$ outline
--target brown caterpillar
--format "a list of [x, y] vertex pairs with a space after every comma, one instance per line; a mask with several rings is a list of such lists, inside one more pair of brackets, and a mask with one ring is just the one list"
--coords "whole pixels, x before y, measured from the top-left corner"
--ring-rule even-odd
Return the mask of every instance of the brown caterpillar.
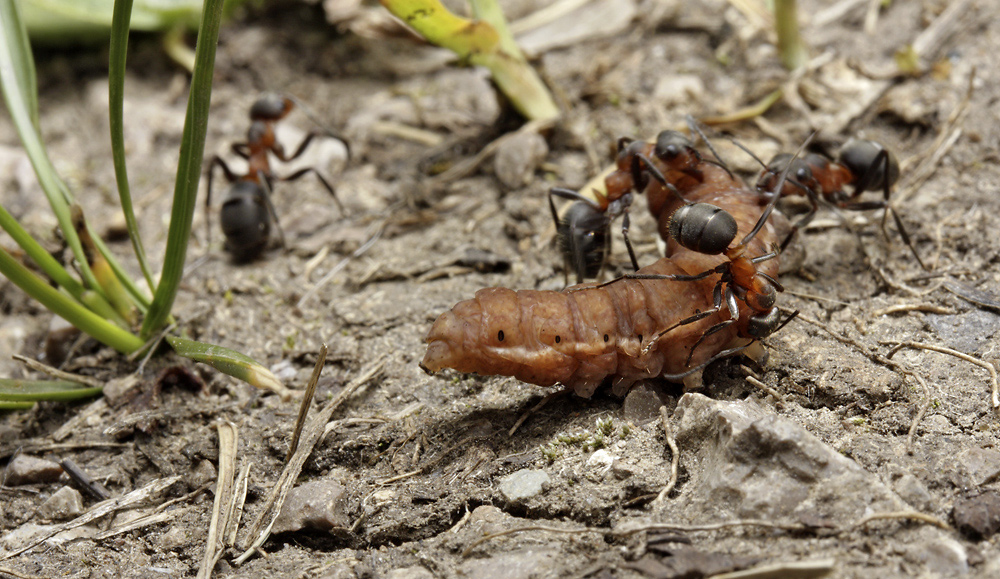
[[[428, 349], [420, 366], [431, 372], [446, 368], [489, 375], [505, 375], [545, 387], [559, 382], [588, 398], [606, 378], [612, 377], [615, 395], [623, 395], [636, 380], [661, 376], [675, 381], [740, 345], [760, 337], [760, 327], [753, 322], [762, 310], [746, 304], [758, 288], [739, 285], [748, 272], [736, 267], [738, 260], [773, 281], [779, 263], [768, 254], [777, 237], [771, 223], [759, 223], [768, 197], [752, 191], [717, 164], [699, 163], [699, 178], [678, 179], [678, 183], [652, 183], [647, 189], [651, 211], [659, 218], [661, 234], [670, 239], [667, 256], [629, 276], [604, 284], [580, 284], [559, 292], [489, 288], [478, 291], [474, 299], [461, 302], [437, 319], [426, 338]], [[690, 203], [710, 203], [735, 220], [735, 235], [745, 236], [739, 246], [722, 248], [713, 255], [682, 246], [670, 235], [671, 217], [680, 206], [699, 207]], [[718, 307], [724, 293], [729, 308]], [[762, 257], [760, 266], [745, 254]], [[729, 253], [737, 247], [741, 253], [735, 260]], [[733, 279], [722, 285], [719, 280], [730, 274]], [[737, 315], [730, 319], [732, 307]]]

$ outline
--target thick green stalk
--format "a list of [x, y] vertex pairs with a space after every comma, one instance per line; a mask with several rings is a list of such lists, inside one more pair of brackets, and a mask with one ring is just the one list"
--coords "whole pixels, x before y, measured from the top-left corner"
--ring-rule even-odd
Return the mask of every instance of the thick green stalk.
[[795, 70], [805, 65], [808, 61], [808, 51], [801, 37], [797, 14], [797, 0], [775, 0], [774, 5], [776, 28], [778, 39], [778, 48], [782, 63], [787, 70]]
[[182, 275], [197, 196], [207, 127], [216, 49], [222, 16], [223, 0], [206, 0], [196, 48], [196, 65], [192, 80], [175, 184], [173, 205], [163, 268], [154, 298], [142, 326], [141, 336], [147, 339], [164, 325], [170, 313]]
[[85, 308], [65, 294], [61, 293], [15, 260], [9, 253], [0, 248], [0, 273], [38, 301], [47, 309], [66, 320], [71, 324], [103, 343], [123, 353], [131, 353], [143, 347], [143, 340]]
[[121, 207], [123, 211], [130, 239], [141, 270], [151, 292], [155, 292], [155, 287], [137, 225], [131, 197], [125, 156], [123, 111], [124, 87], [129, 29], [133, 0], [116, 0], [113, 14], [109, 56], [109, 113], [112, 153]]

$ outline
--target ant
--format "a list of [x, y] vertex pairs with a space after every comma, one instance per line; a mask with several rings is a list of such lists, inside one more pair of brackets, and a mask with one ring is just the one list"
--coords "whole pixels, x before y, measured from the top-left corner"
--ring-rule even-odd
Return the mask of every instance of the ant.
[[[556, 226], [560, 249], [567, 265], [576, 275], [578, 283], [598, 276], [610, 251], [611, 239], [608, 235], [611, 222], [619, 216], [623, 216], [622, 231], [633, 269], [638, 271], [639, 265], [628, 236], [630, 226], [629, 211], [635, 192], [644, 192], [652, 181], [667, 183], [667, 175], [673, 183], [685, 188], [702, 181], [701, 165], [704, 161], [718, 165], [732, 175], [728, 168], [720, 162], [703, 159], [691, 140], [678, 131], [668, 130], [658, 134], [655, 144], [623, 137], [617, 140], [616, 170], [604, 179], [606, 193], [595, 191], [596, 200], [588, 198], [575, 191], [563, 188], [552, 188], [549, 193], [549, 205]], [[572, 204], [561, 218], [556, 210], [554, 197], [572, 200]], [[708, 142], [689, 116], [689, 125]], [[664, 203], [650, 198], [651, 211], [654, 204]], [[718, 156], [709, 144], [712, 153]]]
[[[922, 268], [927, 270], [898, 214], [889, 204], [891, 188], [899, 176], [899, 165], [894, 155], [882, 145], [874, 141], [861, 139], [851, 139], [841, 148], [836, 161], [814, 152], [790, 163], [791, 156], [786, 154], [777, 155], [766, 166], [758, 178], [756, 186], [759, 191], [772, 190], [775, 176], [787, 167], [791, 169], [791, 176], [780, 191], [773, 189], [779, 196], [806, 195], [812, 205], [807, 213], [796, 222], [780, 246], [783, 251], [796, 232], [810, 222], [816, 213], [821, 199], [841, 209], [856, 211], [883, 209], [892, 216], [904, 241]], [[856, 201], [864, 191], [874, 191], [883, 190], [883, 200]], [[885, 214], [881, 226], [885, 235]], [[849, 186], [853, 189], [849, 192], [844, 189]]]
[[[280, 160], [287, 163], [301, 156], [316, 136], [331, 136], [343, 142], [350, 157], [349, 145], [343, 138], [327, 130], [309, 132], [290, 156], [276, 139], [275, 124], [289, 114], [296, 104], [292, 98], [267, 92], [252, 104], [249, 114], [251, 120], [246, 142], [232, 143], [231, 151], [249, 162], [247, 172], [241, 176], [234, 173], [220, 156], [214, 155], [207, 170], [206, 215], [211, 203], [212, 185], [214, 168], [219, 167], [231, 185], [225, 195], [220, 212], [221, 227], [226, 238], [226, 249], [238, 263], [253, 260], [262, 252], [270, 239], [270, 225], [272, 220], [276, 226], [281, 246], [285, 246], [284, 236], [271, 197], [274, 181], [294, 181], [312, 172], [331, 195], [342, 215], [344, 209], [333, 187], [315, 168], [309, 167], [301, 169], [285, 177], [278, 177], [271, 172], [268, 152]], [[210, 237], [210, 219], [205, 219]]]
[[[659, 185], [672, 193], [683, 205], [668, 215], [667, 226], [670, 238], [683, 248], [698, 254], [709, 255], [723, 255], [726, 261], [694, 275], [628, 274], [597, 287], [603, 287], [621, 279], [696, 281], [717, 274], [721, 275], [713, 289], [713, 306], [681, 320], [661, 331], [642, 348], [645, 353], [651, 350], [660, 338], [676, 328], [693, 323], [722, 311], [724, 305], [730, 317], [708, 328], [691, 348], [686, 364], [689, 364], [698, 346], [709, 336], [723, 330], [733, 324], [739, 324], [739, 335], [750, 339], [751, 343], [765, 338], [782, 328], [796, 316], [797, 312], [782, 320], [780, 310], [775, 306], [777, 294], [785, 289], [774, 277], [758, 269], [757, 264], [777, 258], [781, 250], [774, 249], [757, 256], [750, 256], [750, 245], [763, 228], [774, 210], [793, 164], [788, 162], [780, 174], [772, 194], [766, 196], [767, 204], [752, 229], [734, 246], [739, 227], [736, 219], [730, 212], [710, 203], [694, 202], [682, 195], [681, 188], [657, 178]], [[703, 191], [695, 190], [693, 196], [722, 198], [729, 196], [733, 199], [746, 193], [745, 186], [720, 192], [720, 184], [714, 180], [707, 180]], [[745, 319], [741, 319], [739, 302], [743, 302], [751, 311]], [[803, 150], [813, 136], [809, 137], [799, 150]]]

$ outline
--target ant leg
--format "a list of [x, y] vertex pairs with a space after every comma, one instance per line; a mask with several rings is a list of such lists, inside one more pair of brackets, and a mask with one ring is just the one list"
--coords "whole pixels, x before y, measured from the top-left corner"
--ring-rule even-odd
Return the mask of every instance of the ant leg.
[[727, 164], [717, 152], [696, 121], [689, 113], [684, 117], [689, 128], [692, 132], [697, 133], [702, 140], [706, 145], [712, 154], [718, 162], [717, 164], [727, 172], [731, 180], [735, 180], [735, 177]]
[[623, 150], [630, 144], [636, 140], [635, 138], [622, 136], [618, 138], [617, 143], [617, 147], [616, 152], [619, 153]]
[[214, 170], [216, 166], [222, 170], [225, 177], [229, 183], [235, 182], [237, 177], [220, 156], [216, 155], [212, 157], [206, 172], [206, 192], [205, 211], [206, 233], [206, 247], [210, 245], [211, 235], [211, 222], [210, 213], [212, 189]]
[[628, 234], [630, 226], [630, 222], [629, 213], [626, 208], [623, 218], [622, 233], [627, 250], [633, 267], [633, 271], [638, 271], [639, 267], [634, 249], [629, 238]]
[[[815, 190], [803, 186], [807, 193], [811, 206], [807, 213], [793, 224], [790, 231], [780, 245], [780, 251], [783, 252], [794, 236], [799, 230], [807, 226], [815, 216], [818, 210], [819, 201], [818, 196]], [[791, 182], [798, 184], [796, 181]]]
[[286, 155], [284, 149], [280, 144], [276, 142], [272, 149], [277, 158], [284, 162], [288, 162], [298, 158], [304, 153], [315, 137], [322, 136], [331, 137], [339, 141], [344, 145], [347, 152], [347, 159], [349, 160], [351, 156], [350, 147], [346, 139], [339, 135], [328, 130], [319, 131], [315, 130], [309, 132], [291, 155]]
[[601, 288], [626, 279], [643, 280], [660, 280], [683, 281], [697, 281], [718, 273], [722, 273], [730, 267], [730, 263], [726, 262], [716, 267], [694, 275], [666, 274], [646, 274], [638, 273], [626, 274], [615, 279], [592, 286], [588, 286], [584, 288], [570, 288], [566, 291], [572, 292], [587, 289]]
[[[739, 318], [739, 312], [737, 300], [732, 290], [727, 287], [725, 291], [725, 301], [731, 317], [707, 329], [693, 346], [684, 365], [689, 365], [695, 351], [700, 344], [709, 336], [722, 330], [730, 325], [734, 324]], [[720, 292], [721, 284], [718, 284], [713, 293], [714, 308], [717, 311], [721, 310], [721, 296]]]
[[276, 178], [277, 180], [287, 182], [294, 181], [311, 172], [315, 175], [320, 182], [332, 196], [342, 215], [347, 214], [333, 187], [317, 170], [311, 167], [308, 167], [295, 172], [288, 176]]
[[[554, 196], [573, 201], [581, 201], [589, 204], [595, 209], [601, 211], [606, 211], [607, 207], [602, 195], [602, 200], [595, 200], [569, 189], [557, 187], [550, 189], [549, 196], [550, 205], [556, 222], [558, 225], [557, 211], [556, 213], [552, 197]], [[599, 195], [601, 193], [594, 191]]]
[[286, 246], [285, 239], [276, 210], [273, 204], [272, 197], [272, 185], [266, 174], [262, 171], [258, 171], [258, 179], [265, 194], [264, 198], [269, 211], [274, 222], [278, 233], [280, 246], [284, 249]]
[[[882, 218], [881, 227], [884, 236], [888, 239], [885, 226], [887, 214], [891, 212], [899, 230], [901, 236], [924, 271], [931, 271], [924, 263], [917, 252], [913, 243], [897, 212], [890, 205], [889, 200], [891, 191], [890, 174], [890, 161], [887, 149], [882, 149], [876, 157], [873, 167], [878, 165], [881, 161], [882, 167], [883, 194], [886, 211]], [[858, 187], [865, 185], [869, 185], [868, 181], [874, 180], [874, 174], [870, 178], [868, 173], [874, 173], [874, 169], [870, 169], [859, 183]]]
[[[653, 163], [650, 159], [638, 153], [633, 161], [633, 173], [637, 175], [640, 173], [639, 164], [640, 160], [644, 165], [647, 172], [662, 186], [670, 191], [681, 201], [688, 205], [694, 204], [690, 200], [686, 199], [675, 186], [667, 181], [662, 173]], [[637, 182], [634, 176], [633, 178], [634, 182]]]
[[231, 149], [233, 153], [242, 158], [248, 160], [250, 156], [249, 144], [244, 142], [239, 142], [231, 144]]

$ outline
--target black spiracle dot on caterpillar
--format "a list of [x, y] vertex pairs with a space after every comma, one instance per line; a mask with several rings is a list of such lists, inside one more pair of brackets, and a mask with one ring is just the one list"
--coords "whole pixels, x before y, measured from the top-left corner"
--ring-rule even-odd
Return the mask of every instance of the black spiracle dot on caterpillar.
[[555, 343], [560, 343], [561, 341], [561, 337], [557, 335], [556, 337], [555, 335]]
[[610, 338], [608, 334], [604, 334], [603, 338], [605, 343], [609, 342]]
[[503, 330], [499, 330], [497, 338], [499, 339], [497, 340], [501, 342], [503, 341], [505, 336]]

